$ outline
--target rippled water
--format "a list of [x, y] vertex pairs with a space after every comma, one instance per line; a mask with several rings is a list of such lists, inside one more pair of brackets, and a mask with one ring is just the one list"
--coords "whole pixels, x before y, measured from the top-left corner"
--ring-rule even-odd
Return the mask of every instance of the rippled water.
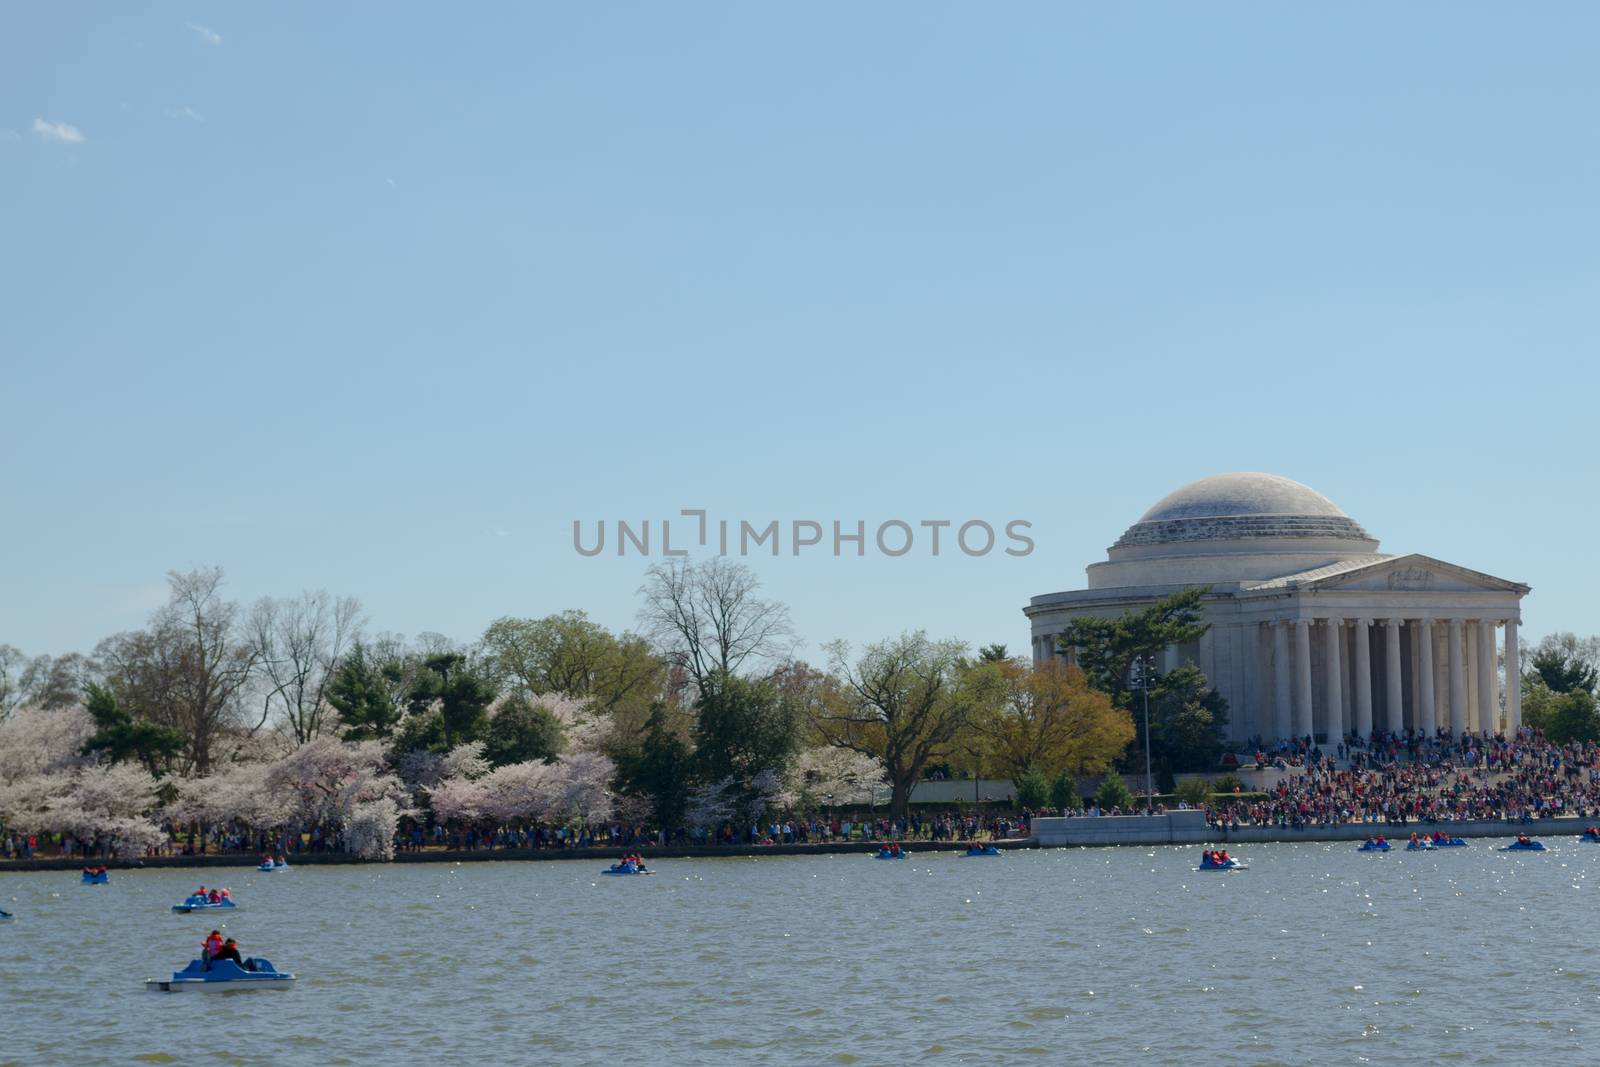
[[214, 871], [114, 872], [110, 887], [81, 887], [74, 872], [0, 874], [0, 901], [20, 917], [0, 930], [0, 1064], [140, 1062], [517, 1064], [524, 1063], [1166, 1063], [1592, 1063], [1600, 1054], [1600, 964], [1591, 945], [1600, 847], [1567, 840], [1543, 854], [1499, 854], [1489, 842], [1442, 853], [1360, 855], [1352, 844], [1251, 846], [1249, 872], [1196, 874], [1197, 848], [1022, 851], [980, 860], [930, 852], [896, 863], [859, 856], [662, 860], [654, 878], [602, 878], [591, 861], [301, 868], [285, 874], [225, 873], [242, 908], [226, 917], [225, 932], [301, 978], [297, 989], [208, 996], [147, 994], [141, 982], [183, 965], [219, 916], [170, 914], [169, 906]]

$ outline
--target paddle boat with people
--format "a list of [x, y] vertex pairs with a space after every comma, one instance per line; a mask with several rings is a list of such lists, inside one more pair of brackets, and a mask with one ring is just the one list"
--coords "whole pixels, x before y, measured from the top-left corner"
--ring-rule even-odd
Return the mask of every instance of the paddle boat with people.
[[1580, 839], [1593, 843], [1600, 843], [1600, 827], [1592, 826], [1584, 828]]
[[1000, 850], [991, 844], [987, 845], [976, 842], [968, 844], [962, 855], [966, 857], [978, 857], [1001, 856]]
[[1248, 865], [1234, 857], [1230, 856], [1226, 850], [1206, 850], [1203, 854], [1201, 862], [1195, 871], [1214, 871], [1247, 870]]
[[1520, 834], [1512, 843], [1503, 847], [1500, 851], [1546, 851], [1545, 846], [1542, 842], [1532, 839], [1527, 834]]
[[875, 854], [875, 858], [881, 860], [896, 860], [908, 858], [909, 853], [902, 849], [898, 843], [894, 843], [882, 848]]
[[640, 856], [634, 855], [625, 857], [619, 862], [602, 871], [601, 874], [615, 876], [648, 875], [655, 873], [646, 867]]
[[290, 989], [297, 978], [293, 973], [279, 972], [268, 959], [256, 957], [237, 962], [231, 959], [194, 959], [182, 970], [174, 972], [171, 979], [147, 979], [146, 989], [153, 992], [222, 992], [255, 989]]
[[109, 871], [105, 866], [98, 867], [84, 867], [81, 872], [81, 883], [87, 885], [101, 885], [109, 883]]
[[274, 859], [271, 855], [263, 858], [257, 869], [261, 872], [277, 872], [286, 871], [290, 869], [289, 865], [284, 857], [280, 856]]
[[203, 885], [196, 893], [192, 894], [181, 903], [171, 907], [174, 913], [189, 913], [201, 911], [232, 909], [237, 907], [229, 890], [214, 888], [208, 891]]
[[1391, 846], [1387, 840], [1383, 836], [1369, 837], [1363, 844], [1358, 847], [1357, 851], [1364, 852], [1386, 852], [1390, 850]]

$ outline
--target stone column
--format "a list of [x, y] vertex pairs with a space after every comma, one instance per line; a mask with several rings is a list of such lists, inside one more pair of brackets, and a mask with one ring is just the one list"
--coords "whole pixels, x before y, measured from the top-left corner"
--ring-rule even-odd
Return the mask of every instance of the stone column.
[[1429, 733], [1436, 727], [1436, 710], [1434, 664], [1434, 636], [1431, 619], [1416, 620], [1413, 625], [1420, 628], [1420, 635], [1418, 644], [1419, 660], [1416, 670], [1420, 685], [1420, 698], [1414, 726]]
[[1453, 618], [1448, 623], [1448, 658], [1450, 729], [1453, 736], [1458, 739], [1467, 729], [1467, 695], [1462, 632], [1463, 619]]
[[1514, 737], [1516, 732], [1520, 727], [1520, 652], [1518, 642], [1518, 621], [1514, 615], [1506, 620], [1504, 641], [1505, 653], [1505, 713], [1507, 734]]
[[1465, 621], [1463, 629], [1463, 640], [1466, 681], [1467, 729], [1473, 733], [1482, 729], [1479, 717], [1478, 684], [1478, 622], [1469, 619]]
[[1342, 677], [1343, 667], [1341, 652], [1341, 621], [1336, 619], [1329, 619], [1324, 622], [1325, 693], [1327, 709], [1327, 744], [1331, 747], [1342, 741], [1345, 725], [1342, 717], [1343, 695]]
[[1289, 630], [1291, 624], [1286, 620], [1276, 620], [1271, 623], [1274, 684], [1273, 696], [1274, 718], [1278, 739], [1285, 739], [1293, 736], [1292, 693]]
[[1479, 641], [1478, 664], [1478, 690], [1480, 709], [1480, 727], [1486, 734], [1496, 734], [1499, 730], [1500, 711], [1497, 689], [1497, 673], [1494, 620], [1485, 619], [1478, 622]]
[[1434, 709], [1434, 725], [1444, 729], [1450, 729], [1450, 625], [1446, 624], [1434, 631], [1434, 695], [1437, 700]]
[[1293, 624], [1295, 629], [1295, 657], [1296, 687], [1294, 708], [1296, 737], [1304, 737], [1313, 734], [1311, 655], [1309, 634], [1311, 623], [1310, 619], [1296, 619]]
[[[1354, 711], [1354, 730], [1364, 738], [1370, 735], [1373, 729], [1372, 694], [1372, 678], [1370, 658], [1369, 629], [1372, 620], [1361, 618], [1354, 621], [1352, 638], [1355, 656]], [[1397, 658], [1391, 669], [1398, 667]], [[1398, 670], [1394, 669], [1394, 674], [1398, 678]], [[1398, 655], [1397, 642], [1394, 651]]]
[[1400, 636], [1402, 620], [1397, 618], [1384, 619], [1386, 693], [1385, 722], [1387, 730], [1398, 733], [1403, 730], [1403, 703]]

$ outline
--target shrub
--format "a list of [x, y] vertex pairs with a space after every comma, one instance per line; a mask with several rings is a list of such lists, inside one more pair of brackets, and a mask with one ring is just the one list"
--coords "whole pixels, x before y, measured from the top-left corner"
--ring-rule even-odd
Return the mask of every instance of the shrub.
[[1212, 784], [1212, 792], [1232, 794], [1242, 788], [1240, 780], [1236, 775], [1229, 773], [1218, 777]]
[[1049, 800], [1050, 785], [1042, 774], [1036, 770], [1029, 770], [1016, 780], [1016, 801], [1018, 805], [1032, 809], [1043, 808]]
[[1101, 809], [1120, 808], [1126, 809], [1132, 806], [1134, 798], [1126, 783], [1116, 771], [1112, 770], [1106, 774], [1095, 795], [1095, 802]]
[[1069, 774], [1063, 771], [1051, 782], [1049, 789], [1049, 802], [1051, 806], [1064, 812], [1080, 805], [1081, 799], [1078, 793], [1076, 782]]
[[1178, 782], [1174, 790], [1174, 796], [1176, 800], [1186, 803], [1190, 808], [1202, 808], [1206, 806], [1212, 792], [1212, 786], [1210, 782], [1204, 779], [1196, 778], [1189, 778]]

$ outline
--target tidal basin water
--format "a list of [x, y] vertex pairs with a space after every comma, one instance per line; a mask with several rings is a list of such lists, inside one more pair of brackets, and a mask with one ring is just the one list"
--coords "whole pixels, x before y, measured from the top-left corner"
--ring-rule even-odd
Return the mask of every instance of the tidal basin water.
[[[1352, 844], [1261, 845], [1236, 850], [1250, 870], [1197, 874], [1198, 848], [1021, 851], [978, 860], [924, 850], [894, 863], [858, 856], [660, 860], [654, 877], [602, 878], [600, 861], [302, 867], [279, 875], [236, 870], [114, 872], [111, 886], [80, 886], [76, 872], [0, 873], [0, 905], [19, 917], [0, 927], [0, 1064], [232, 1063], [237, 1064], [790, 1064], [1329, 1063], [1588, 1064], [1600, 1059], [1600, 959], [1594, 949], [1600, 846], [1550, 837], [1546, 854], [1501, 854], [1496, 839], [1438, 853], [1359, 855]], [[219, 995], [146, 993], [142, 980], [180, 968], [214, 925], [300, 978], [296, 989]], [[221, 916], [168, 911], [192, 887], [214, 880], [232, 887], [241, 909]]]

